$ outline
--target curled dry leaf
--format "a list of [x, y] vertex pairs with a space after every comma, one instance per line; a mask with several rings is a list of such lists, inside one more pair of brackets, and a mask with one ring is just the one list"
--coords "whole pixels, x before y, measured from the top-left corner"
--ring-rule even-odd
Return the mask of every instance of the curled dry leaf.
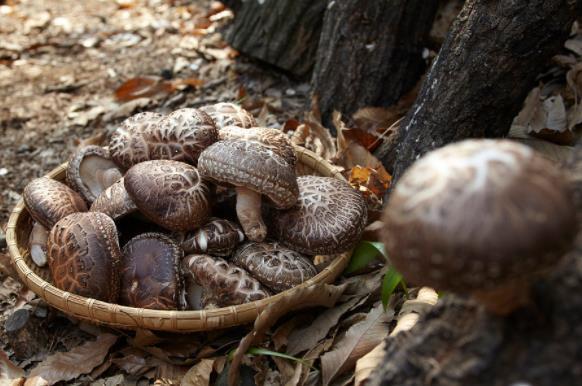
[[322, 382], [324, 386], [328, 386], [333, 379], [351, 369], [355, 366], [357, 360], [369, 352], [383, 340], [388, 333], [389, 329], [389, 324], [394, 316], [393, 310], [388, 310], [384, 312], [382, 304], [378, 303], [367, 315], [365, 319], [351, 326], [343, 337], [337, 341], [331, 351], [327, 352], [321, 357], [322, 373]]
[[291, 142], [296, 145], [305, 147], [325, 159], [330, 160], [336, 156], [337, 151], [334, 139], [331, 135], [329, 130], [322, 125], [318, 106], [316, 100], [312, 101], [313, 110], [306, 114], [305, 122], [297, 127], [291, 138]]
[[25, 374], [24, 370], [20, 368], [12, 363], [4, 352], [0, 350], [0, 385], [17, 385], [22, 383], [24, 379], [23, 378]]
[[269, 328], [274, 325], [280, 317], [294, 310], [318, 306], [331, 307], [335, 304], [345, 289], [345, 286], [338, 286], [323, 284], [316, 284], [306, 287], [298, 287], [287, 295], [281, 298], [278, 302], [269, 304], [259, 315], [255, 321], [252, 331], [242, 339], [233, 356], [228, 375], [228, 385], [233, 386], [237, 384], [238, 371], [244, 355], [253, 344], [261, 339]]
[[88, 373], [103, 362], [109, 350], [117, 340], [117, 336], [105, 333], [98, 336], [95, 341], [89, 341], [66, 352], [59, 352], [48, 357], [35, 368], [31, 371], [30, 375], [24, 386], [37, 385], [51, 385], [63, 381], [74, 379], [83, 374]]
[[160, 94], [169, 94], [175, 90], [175, 86], [170, 82], [158, 77], [138, 77], [127, 80], [115, 90], [114, 94], [117, 100], [121, 102], [126, 102], [135, 99], [146, 97], [151, 97]]
[[188, 370], [181, 382], [181, 386], [208, 386], [210, 383], [210, 377], [212, 373], [214, 365], [215, 359], [203, 359]]

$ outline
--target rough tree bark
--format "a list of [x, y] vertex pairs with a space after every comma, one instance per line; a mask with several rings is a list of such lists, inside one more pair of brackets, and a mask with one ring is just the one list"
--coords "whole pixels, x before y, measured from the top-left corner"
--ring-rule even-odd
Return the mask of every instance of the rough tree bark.
[[248, 0], [243, 2], [230, 0], [227, 4], [231, 5], [236, 14], [233, 26], [226, 38], [230, 45], [247, 55], [261, 60], [294, 74], [299, 77], [306, 77], [311, 71], [313, 67], [321, 30], [321, 22], [328, 0]]
[[319, 104], [324, 124], [331, 127], [331, 115], [334, 109], [340, 111], [347, 118], [361, 107], [368, 106], [388, 106], [398, 101], [402, 95], [412, 88], [425, 70], [425, 61], [421, 55], [431, 28], [438, 4], [438, 0], [336, 0], [330, 2], [325, 14], [312, 82], [312, 90], [319, 98]]
[[572, 24], [581, 8], [581, 0], [468, 0], [452, 27], [424, 82], [418, 98], [400, 126], [400, 136], [395, 155], [393, 146], [388, 145], [379, 148], [376, 153], [397, 180], [407, 167], [422, 154], [451, 142], [470, 137], [500, 137], [506, 135], [513, 119], [530, 89], [534, 86], [535, 79], [554, 54], [559, 51], [568, 35]]

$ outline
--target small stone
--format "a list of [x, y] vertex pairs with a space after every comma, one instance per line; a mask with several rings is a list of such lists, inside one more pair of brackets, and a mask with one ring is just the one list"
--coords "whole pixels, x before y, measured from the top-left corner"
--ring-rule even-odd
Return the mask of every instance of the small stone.
[[8, 169], [6, 168], [0, 168], [0, 176], [4, 176], [9, 173]]

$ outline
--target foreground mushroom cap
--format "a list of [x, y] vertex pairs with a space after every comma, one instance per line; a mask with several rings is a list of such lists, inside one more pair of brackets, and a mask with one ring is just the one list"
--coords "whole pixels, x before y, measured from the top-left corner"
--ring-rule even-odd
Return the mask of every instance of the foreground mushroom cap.
[[428, 285], [438, 289], [462, 292], [490, 288], [543, 269], [558, 261], [570, 244], [576, 233], [576, 212], [567, 181], [558, 168], [526, 146], [506, 140], [466, 140], [431, 152], [413, 164], [396, 184], [385, 209], [383, 238], [390, 260], [409, 282], [419, 285]]
[[195, 229], [205, 223], [210, 216], [210, 205], [211, 190], [209, 184], [202, 180], [196, 168], [190, 165], [181, 162], [166, 160], [156, 160], [139, 163], [128, 170], [124, 178], [124, 185], [131, 198], [141, 212], [152, 221], [165, 228], [174, 231], [185, 231]]
[[107, 188], [122, 177], [122, 171], [111, 159], [108, 150], [99, 146], [87, 146], [77, 150], [69, 160], [66, 175], [68, 185], [81, 194], [88, 203], [91, 203]]
[[228, 126], [237, 126], [243, 128], [249, 128], [257, 125], [256, 121], [252, 115], [248, 111], [233, 103], [216, 103], [218, 104], [204, 106], [199, 109], [211, 116], [219, 130]]
[[121, 266], [121, 289], [120, 300], [121, 304], [134, 307], [165, 310], [182, 309], [184, 305], [183, 298], [183, 284], [179, 266], [179, 262], [183, 253], [175, 242], [165, 235], [158, 233], [146, 233], [133, 238], [123, 247], [123, 258]]
[[130, 213], [137, 211], [137, 207], [125, 189], [124, 179], [123, 177], [117, 181], [102, 192], [94, 201], [90, 208], [90, 212], [98, 212], [105, 213], [113, 219], [116, 220]]
[[150, 160], [166, 159], [185, 162], [196, 165], [199, 156], [203, 149], [218, 140], [218, 131], [211, 117], [198, 109], [184, 108], [175, 111], [165, 117], [156, 113], [141, 113], [127, 119], [112, 135], [110, 143], [110, 149], [112, 157], [117, 163], [125, 168], [129, 168], [138, 163]]
[[280, 292], [291, 288], [300, 284], [316, 275], [317, 271], [313, 263], [300, 253], [287, 248], [276, 242], [270, 243], [264, 243], [248, 242], [242, 246], [236, 251], [231, 260], [232, 262], [248, 271], [264, 285], [276, 292]]
[[186, 253], [205, 253], [217, 256], [225, 256], [230, 255], [237, 245], [244, 240], [244, 234], [238, 224], [228, 220], [216, 218], [212, 218], [200, 228], [190, 233], [183, 235], [179, 235], [180, 243]]
[[297, 204], [290, 209], [272, 211], [271, 216], [272, 230], [275, 238], [288, 247], [308, 255], [341, 253], [353, 248], [359, 240], [367, 221], [367, 206], [362, 196], [347, 183], [334, 178], [314, 176], [304, 176], [296, 178], [299, 188], [299, 196]]
[[119, 293], [119, 266], [121, 255], [115, 224], [111, 218], [101, 213], [86, 212], [70, 214], [56, 223], [49, 234], [48, 245], [48, 260], [54, 284], [59, 288], [82, 296], [115, 303]]
[[222, 183], [235, 186], [237, 191], [237, 215], [245, 233], [250, 240], [261, 241], [266, 237], [266, 227], [261, 217], [261, 195], [263, 194], [269, 197], [277, 208], [288, 208], [296, 203], [298, 195], [298, 190], [294, 167], [287, 162], [273, 150], [257, 142], [237, 140], [227, 140], [217, 142], [206, 149], [201, 155], [199, 161], [199, 171], [205, 178]]
[[235, 305], [258, 300], [268, 297], [269, 294], [257, 280], [252, 277], [244, 270], [231, 264], [220, 258], [214, 258], [210, 256], [193, 254], [185, 257], [183, 261], [183, 268], [185, 273], [191, 275], [192, 280], [197, 284], [202, 287], [205, 292], [203, 299], [203, 306], [213, 303], [218, 307]]
[[285, 159], [289, 164], [294, 165], [296, 164], [296, 156], [290, 139], [281, 131], [276, 129], [261, 127], [243, 128], [235, 126], [228, 126], [221, 129], [219, 133], [220, 140], [236, 139], [248, 141], [255, 141], [259, 142], [273, 151]]
[[33, 219], [38, 222], [46, 228], [51, 229], [55, 223], [64, 217], [72, 213], [87, 211], [87, 206], [84, 200], [79, 194], [64, 184], [60, 182], [47, 177], [42, 177], [34, 180], [27, 185], [24, 189], [23, 196], [25, 204]]

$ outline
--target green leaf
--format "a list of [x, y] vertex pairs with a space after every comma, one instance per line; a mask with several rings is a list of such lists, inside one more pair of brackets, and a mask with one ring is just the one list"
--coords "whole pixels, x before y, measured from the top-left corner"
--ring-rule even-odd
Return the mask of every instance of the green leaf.
[[378, 256], [385, 256], [385, 252], [383, 243], [377, 242], [365, 241], [361, 241], [356, 247], [353, 253], [349, 263], [347, 267], [344, 272], [344, 274], [350, 274], [358, 271], [364, 268], [369, 264], [375, 260], [377, 260]]
[[402, 279], [402, 275], [398, 272], [392, 267], [390, 267], [385, 274], [383, 280], [382, 284], [381, 295], [382, 303], [385, 309], [386, 309], [390, 298], [400, 283], [407, 293], [406, 285]]

